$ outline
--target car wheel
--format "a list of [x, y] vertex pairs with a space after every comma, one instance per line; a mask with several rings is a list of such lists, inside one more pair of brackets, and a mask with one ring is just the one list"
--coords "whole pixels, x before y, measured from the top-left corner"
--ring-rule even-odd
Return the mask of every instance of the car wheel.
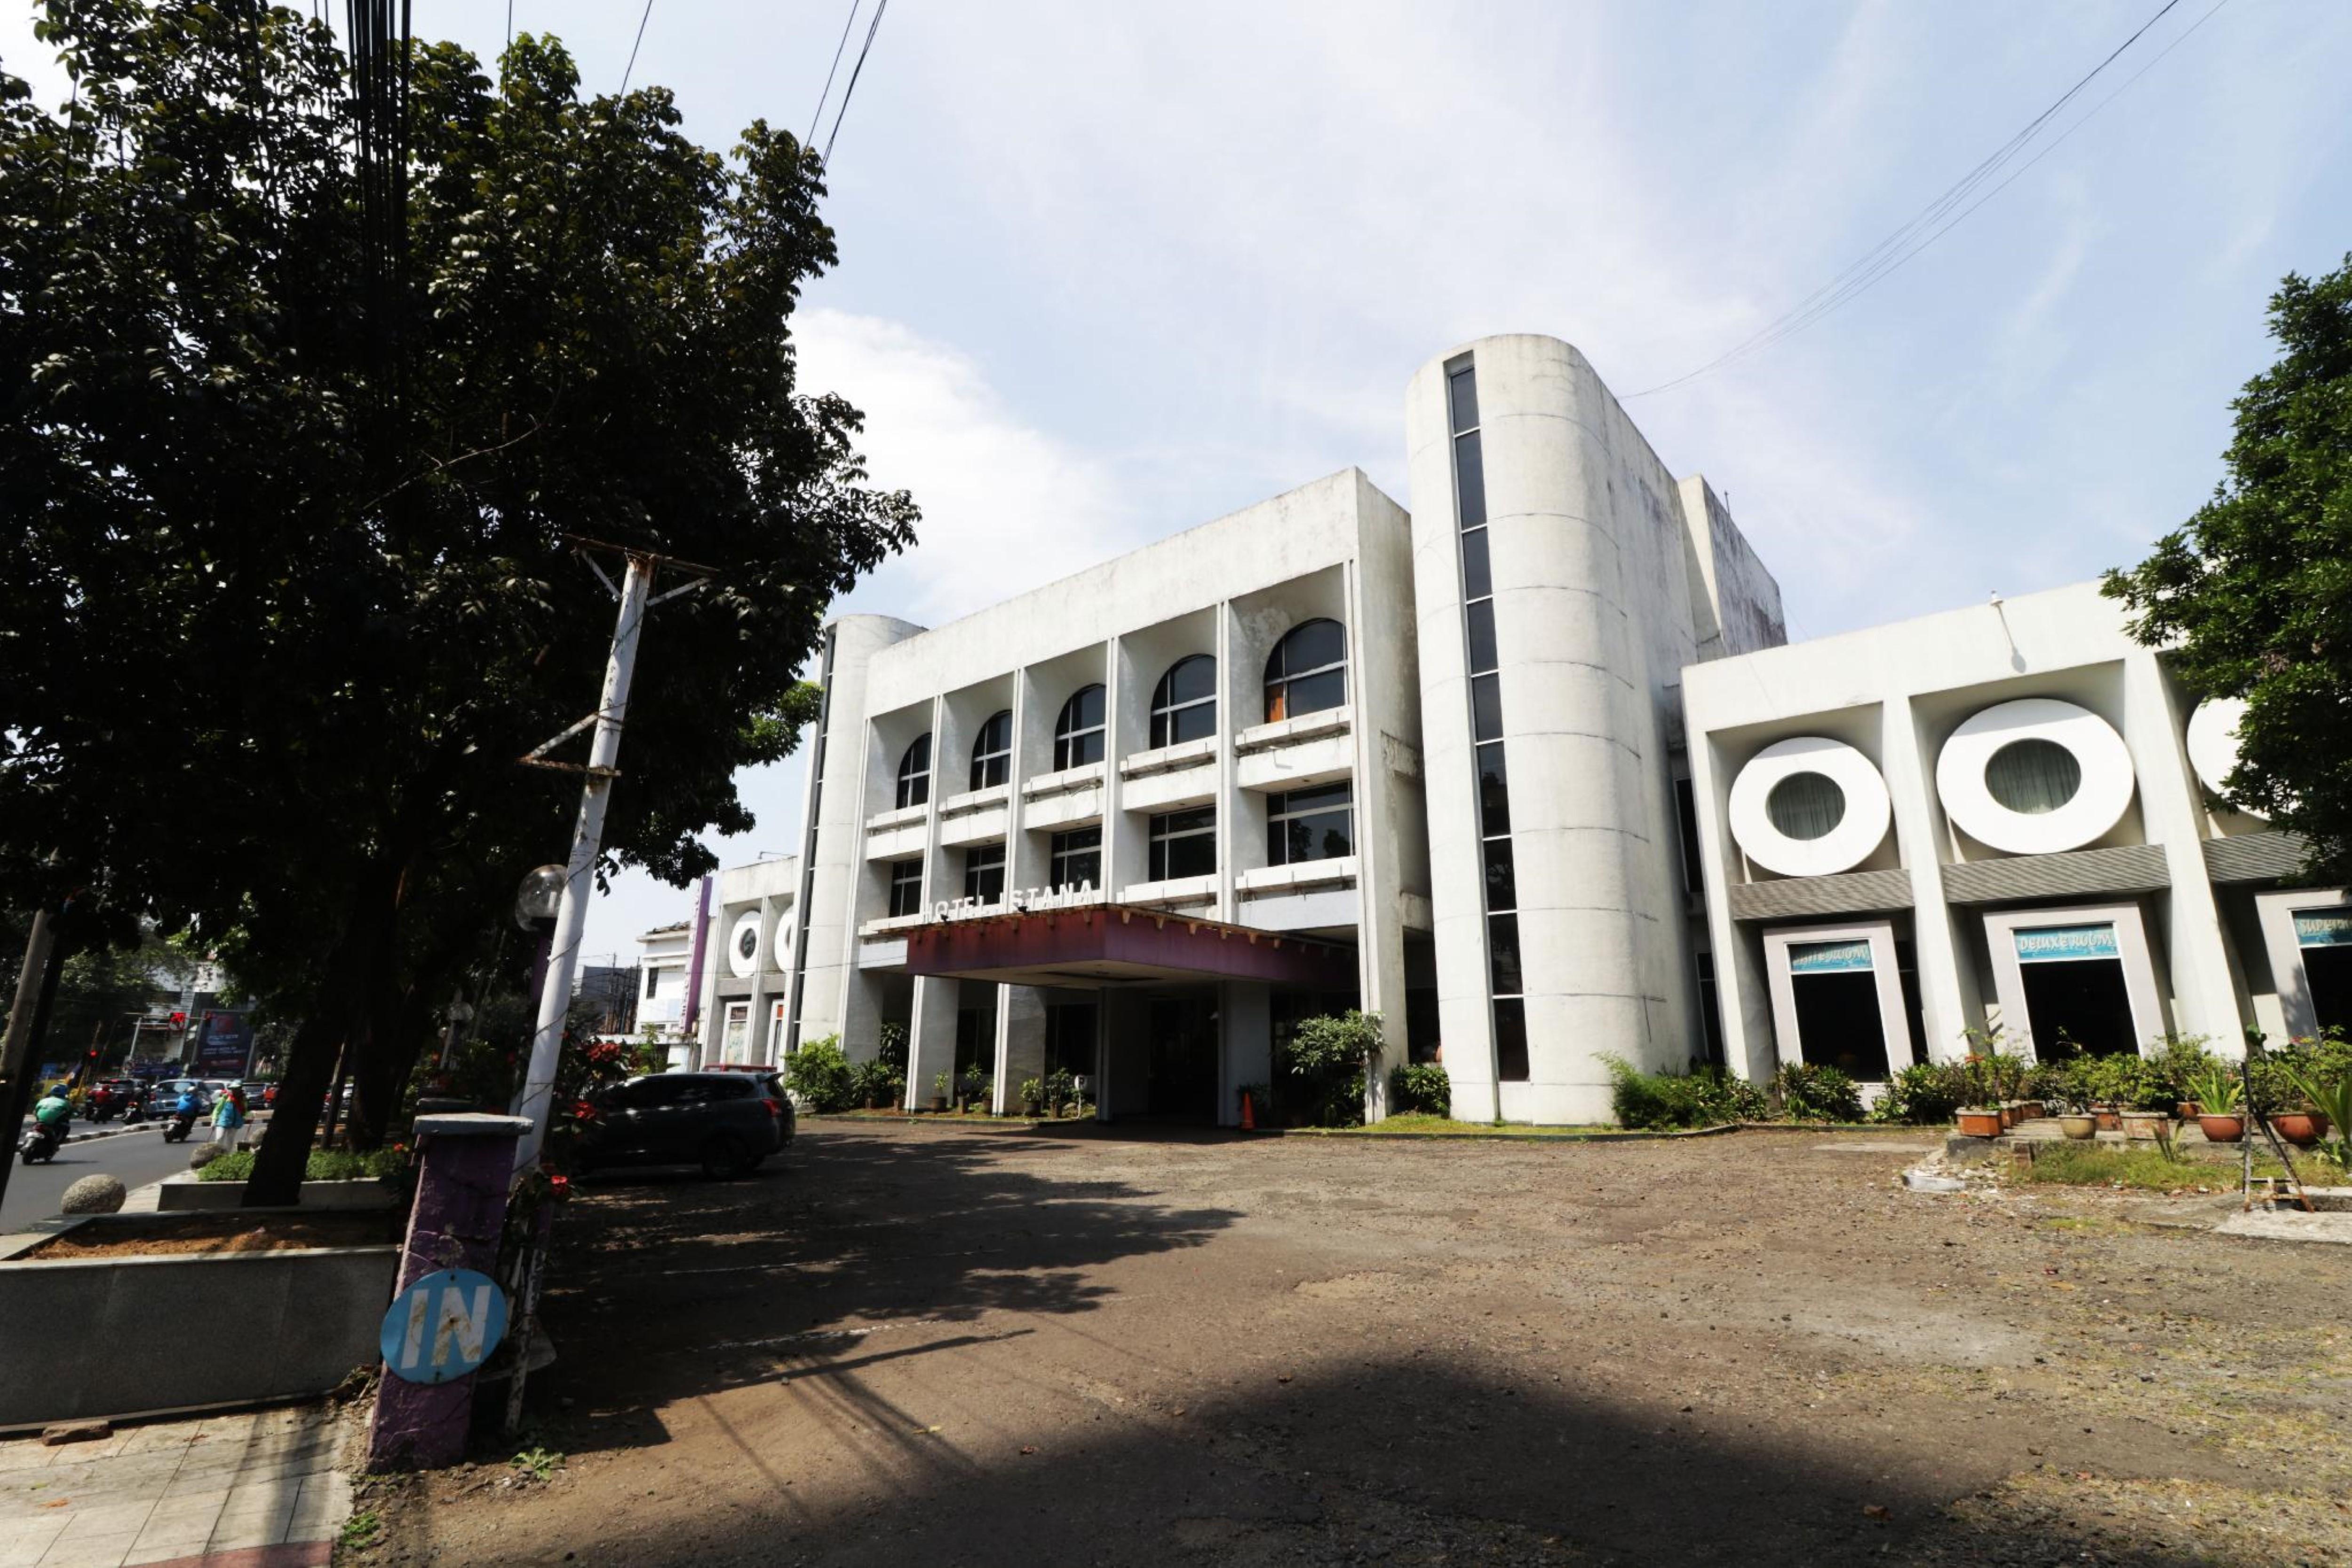
[[757, 1163], [748, 1144], [738, 1134], [721, 1133], [712, 1137], [704, 1146], [702, 1164], [705, 1174], [718, 1180], [746, 1174]]

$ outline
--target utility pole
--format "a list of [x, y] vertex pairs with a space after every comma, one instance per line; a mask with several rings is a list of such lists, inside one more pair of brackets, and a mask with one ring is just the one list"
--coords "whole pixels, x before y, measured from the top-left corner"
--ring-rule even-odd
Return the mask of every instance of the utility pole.
[[709, 576], [709, 569], [671, 563], [704, 574], [656, 597], [649, 597], [654, 577], [665, 561], [656, 555], [628, 549], [624, 579], [617, 588], [591, 558], [589, 563], [620, 602], [600, 701], [596, 711], [521, 759], [526, 764], [562, 768], [574, 766], [545, 760], [545, 753], [562, 742], [593, 726], [573, 844], [566, 866], [539, 1005], [536, 1032], [525, 1081], [514, 1110], [532, 1124], [516, 1143], [516, 1169], [520, 1173], [536, 1163], [549, 1126], [565, 1018], [568, 1012], [612, 782], [617, 775], [616, 764], [643, 619], [649, 605], [697, 586]]

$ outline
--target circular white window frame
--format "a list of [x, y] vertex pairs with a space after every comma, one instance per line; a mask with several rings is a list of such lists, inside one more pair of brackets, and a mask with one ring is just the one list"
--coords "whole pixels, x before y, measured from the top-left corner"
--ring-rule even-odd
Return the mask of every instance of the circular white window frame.
[[[2032, 698], [1996, 704], [1971, 716], [1945, 742], [1938, 757], [1936, 776], [1938, 797], [1954, 824], [1992, 849], [2021, 855], [2061, 853], [2084, 847], [2114, 828], [2130, 805], [2137, 785], [2128, 747], [2111, 724], [2081, 706], [2055, 699]], [[1992, 797], [1986, 781], [1986, 768], [1999, 751], [2029, 738], [2047, 741], [2069, 751], [2081, 769], [2081, 783], [2068, 802], [2049, 813], [2031, 814], [2013, 811]]]
[[2200, 783], [2216, 799], [2231, 809], [2260, 818], [2265, 814], [2250, 811], [2229, 801], [2226, 780], [2238, 764], [2240, 752], [2237, 732], [2246, 709], [2245, 700], [2238, 698], [2208, 698], [2193, 710], [2187, 724], [2185, 744], [2191, 767]]
[[[1729, 821], [1733, 837], [1748, 859], [1780, 875], [1800, 877], [1832, 875], [1849, 870], [1871, 855], [1885, 839], [1892, 816], [1888, 789], [1875, 766], [1854, 746], [1825, 737], [1807, 736], [1777, 742], [1751, 757], [1734, 780], [1729, 797]], [[1789, 777], [1811, 772], [1829, 778], [1843, 795], [1846, 809], [1835, 826], [1818, 839], [1799, 839], [1782, 832], [1770, 819], [1767, 803], [1774, 787]]]
[[[756, 973], [761, 952], [761, 914], [756, 909], [740, 913], [732, 924], [727, 941], [727, 959], [731, 974], [739, 978], [749, 978]], [[748, 930], [754, 937], [752, 952], [747, 956], [740, 950], [741, 938]]]

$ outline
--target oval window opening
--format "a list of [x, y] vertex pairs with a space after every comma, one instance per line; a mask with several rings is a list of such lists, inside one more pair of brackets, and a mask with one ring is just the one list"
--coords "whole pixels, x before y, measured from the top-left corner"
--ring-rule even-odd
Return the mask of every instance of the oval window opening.
[[1819, 840], [1835, 829], [1845, 816], [1846, 805], [1843, 790], [1831, 778], [1821, 773], [1804, 772], [1790, 774], [1773, 785], [1766, 800], [1766, 813], [1774, 828], [1789, 838], [1801, 841]]
[[2014, 813], [2031, 816], [2046, 815], [2065, 805], [2079, 791], [2083, 773], [2077, 757], [2063, 745], [2037, 737], [2014, 741], [1997, 751], [1985, 765], [1986, 790], [1999, 805]]
[[740, 931], [738, 941], [738, 950], [740, 956], [747, 960], [754, 956], [758, 947], [759, 934], [755, 928], [746, 927]]

